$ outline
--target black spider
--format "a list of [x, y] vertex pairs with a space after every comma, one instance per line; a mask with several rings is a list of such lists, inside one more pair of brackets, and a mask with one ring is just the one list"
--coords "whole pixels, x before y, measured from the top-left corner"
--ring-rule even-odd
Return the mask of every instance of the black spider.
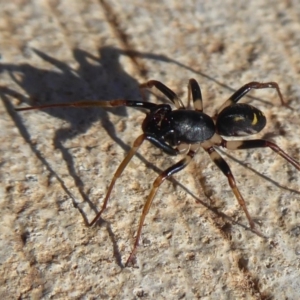
[[220, 136], [245, 136], [257, 133], [265, 127], [266, 119], [263, 113], [258, 109], [248, 104], [236, 103], [252, 89], [275, 88], [284, 106], [283, 98], [277, 83], [273, 82], [262, 83], [254, 82], [247, 83], [239, 89], [223, 104], [214, 117], [210, 117], [203, 112], [202, 97], [200, 87], [194, 79], [189, 79], [189, 99], [192, 95], [195, 110], [189, 110], [185, 108], [180, 98], [171, 90], [159, 81], [151, 80], [140, 86], [142, 88], [150, 88], [154, 86], [164, 94], [177, 107], [174, 111], [169, 104], [157, 104], [141, 101], [135, 101], [123, 99], [96, 102], [92, 101], [85, 101], [73, 103], [53, 104], [15, 109], [19, 111], [35, 109], [43, 109], [53, 107], [110, 107], [125, 106], [146, 109], [147, 113], [142, 125], [143, 133], [135, 140], [131, 149], [116, 171], [108, 189], [104, 202], [100, 211], [89, 225], [94, 225], [99, 219], [106, 207], [114, 185], [133, 156], [146, 139], [169, 155], [175, 156], [179, 154], [186, 154], [184, 158], [161, 173], [155, 180], [142, 212], [133, 249], [126, 263], [131, 262], [136, 252], [145, 218], [159, 187], [163, 181], [186, 167], [201, 147], [209, 154], [211, 158], [227, 178], [230, 186], [235, 196], [245, 213], [252, 230], [261, 235], [257, 229], [249, 213], [244, 199], [238, 189], [229, 166], [216, 150], [217, 147], [223, 147], [231, 150], [269, 147], [300, 171], [300, 164], [287, 154], [275, 144], [269, 141], [260, 139], [232, 141], [225, 140]]

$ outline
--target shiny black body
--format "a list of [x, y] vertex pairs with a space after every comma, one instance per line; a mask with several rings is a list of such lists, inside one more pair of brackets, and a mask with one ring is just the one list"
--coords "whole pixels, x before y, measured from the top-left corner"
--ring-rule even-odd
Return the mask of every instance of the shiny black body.
[[266, 123], [266, 119], [262, 112], [256, 108], [248, 104], [234, 104], [223, 109], [218, 116], [216, 124], [217, 129], [218, 133], [224, 136], [245, 136], [257, 133], [261, 131], [265, 127]]
[[257, 133], [265, 127], [266, 123], [266, 119], [262, 112], [256, 108], [248, 104], [232, 104], [224, 108], [217, 116], [215, 121], [209, 116], [201, 111], [181, 109], [173, 110], [170, 105], [162, 104], [151, 108], [142, 125], [143, 132], [145, 133], [146, 137], [151, 143], [160, 148], [169, 155], [177, 155], [176, 146], [183, 144], [192, 144], [201, 143], [210, 139], [216, 133], [225, 136], [243, 136]]
[[217, 130], [211, 117], [202, 112], [193, 110], [172, 110], [169, 105], [159, 105], [152, 109], [147, 115], [143, 123], [142, 128], [148, 140], [165, 151], [167, 154], [176, 155], [177, 153], [173, 147], [175, 147], [182, 143], [191, 144], [200, 143], [211, 138]]

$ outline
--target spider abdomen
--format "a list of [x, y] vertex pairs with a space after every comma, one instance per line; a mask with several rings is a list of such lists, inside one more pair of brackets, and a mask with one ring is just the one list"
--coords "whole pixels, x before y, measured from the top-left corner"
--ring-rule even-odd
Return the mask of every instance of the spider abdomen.
[[266, 119], [263, 113], [258, 109], [250, 105], [246, 104], [233, 104], [223, 109], [218, 116], [216, 124], [217, 131], [220, 135], [227, 136], [245, 136], [257, 133], [261, 131], [265, 127], [266, 123]]

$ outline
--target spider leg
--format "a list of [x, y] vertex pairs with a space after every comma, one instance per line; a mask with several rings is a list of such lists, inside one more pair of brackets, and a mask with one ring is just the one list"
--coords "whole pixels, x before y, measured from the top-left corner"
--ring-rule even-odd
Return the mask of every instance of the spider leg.
[[147, 102], [130, 100], [122, 99], [114, 99], [116, 100], [104, 101], [82, 101], [70, 103], [66, 103], [48, 104], [37, 106], [32, 106], [19, 108], [15, 108], [16, 111], [21, 111], [37, 109], [42, 109], [58, 107], [77, 107], [75, 108], [82, 107], [80, 108], [85, 107], [85, 108], [90, 107], [115, 107], [126, 106], [130, 107], [143, 108], [151, 110], [157, 106], [156, 104]]
[[194, 107], [196, 111], [200, 111], [201, 112], [203, 111], [203, 107], [201, 90], [199, 85], [195, 79], [191, 78], [189, 81], [188, 88], [188, 99], [190, 102], [190, 97], [192, 96]]
[[124, 159], [119, 166], [114, 175], [109, 186], [102, 206], [101, 209], [88, 226], [92, 226], [98, 221], [102, 214], [105, 209], [106, 209], [109, 198], [116, 181], [121, 175], [124, 170], [132, 158], [138, 150], [145, 139], [150, 141], [152, 143], [157, 147], [161, 149], [165, 152], [170, 155], [178, 155], [179, 151], [171, 147], [163, 141], [157, 139], [157, 138], [150, 136], [146, 134], [142, 134], [135, 140], [132, 147]]
[[273, 150], [274, 152], [278, 154], [300, 171], [300, 163], [295, 160], [286, 153], [279, 147], [276, 144], [266, 140], [260, 139], [249, 140], [241, 141], [227, 141], [223, 139], [221, 145], [226, 148], [232, 150], [241, 149], [262, 148], [269, 148]]
[[165, 85], [159, 81], [155, 80], [151, 80], [144, 83], [139, 85], [141, 86], [139, 86], [141, 89], [146, 88], [152, 88], [153, 86], [161, 92], [168, 98], [173, 102], [177, 109], [184, 109], [186, 109], [185, 108], [181, 100], [177, 95], [176, 93], [175, 93]]
[[268, 82], [264, 83], [254, 82], [249, 82], [237, 90], [218, 110], [217, 115], [225, 108], [231, 105], [236, 103], [250, 91], [253, 89], [262, 89], [271, 88], [276, 89], [282, 105], [286, 106], [287, 104], [284, 102], [282, 94], [278, 85], [276, 82]]
[[149, 211], [154, 198], [160, 185], [167, 179], [172, 175], [180, 171], [186, 167], [192, 159], [196, 153], [199, 148], [199, 144], [195, 145], [196, 144], [192, 145], [185, 158], [181, 160], [161, 173], [155, 180], [153, 183], [153, 186], [148, 197], [144, 206], [143, 209], [139, 222], [138, 229], [134, 244], [133, 249], [129, 257], [126, 262], [125, 266], [127, 266], [133, 259], [135, 255], [137, 248], [139, 244], [139, 240], [141, 235], [142, 229], [145, 219], [145, 218]]
[[248, 220], [250, 226], [252, 230], [260, 236], [264, 237], [263, 236], [255, 227], [254, 221], [253, 221], [247, 208], [246, 203], [237, 186], [236, 185], [235, 179], [231, 171], [229, 166], [225, 160], [223, 159], [219, 153], [217, 153], [213, 146], [213, 144], [208, 141], [204, 143], [203, 142], [202, 146], [204, 149], [210, 156], [213, 162], [214, 162], [227, 178], [230, 186], [239, 204], [242, 208]]
[[147, 140], [149, 141], [158, 148], [159, 148], [165, 152], [165, 153], [169, 155], [174, 156], [178, 155], [179, 153], [177, 149], [172, 147], [164, 141], [165, 140], [161, 138], [157, 138], [154, 134], [154, 136], [150, 134], [147, 134], [146, 137]]
[[92, 221], [92, 222], [88, 224], [88, 226], [92, 226], [98, 221], [101, 216], [101, 215], [106, 208], [111, 192], [114, 186], [116, 181], [121, 175], [124, 170], [132, 158], [138, 150], [141, 145], [145, 139], [146, 138], [144, 134], [142, 134], [135, 140], [131, 149], [119, 166], [114, 175], [107, 192], [102, 206], [101, 209]]

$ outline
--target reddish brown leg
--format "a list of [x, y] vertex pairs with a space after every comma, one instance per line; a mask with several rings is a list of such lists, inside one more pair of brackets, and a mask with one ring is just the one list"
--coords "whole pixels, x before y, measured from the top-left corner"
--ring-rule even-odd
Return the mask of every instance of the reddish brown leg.
[[278, 154], [300, 171], [300, 163], [295, 160], [286, 153], [279, 147], [275, 144], [269, 141], [260, 139], [254, 139], [256, 140], [236, 141], [229, 141], [223, 140], [222, 142], [222, 146], [227, 148], [228, 149], [232, 150], [241, 149], [262, 148], [269, 148], [273, 150], [274, 152]]
[[206, 146], [204, 143], [203, 147], [208, 153], [213, 161], [219, 168], [227, 178], [230, 186], [239, 204], [242, 208], [247, 218], [252, 231], [259, 235], [259, 236], [264, 237], [260, 231], [255, 228], [255, 224], [252, 219], [249, 212], [248, 211], [245, 200], [244, 199], [236, 185], [236, 183], [233, 175], [228, 165], [225, 160], [221, 157], [221, 155], [217, 153], [213, 147], [214, 146], [208, 146], [208, 142]]
[[99, 219], [101, 215], [106, 208], [111, 192], [114, 186], [116, 181], [121, 175], [125, 168], [139, 148], [145, 139], [145, 135], [143, 134], [142, 134], [135, 140], [133, 146], [127, 155], [121, 163], [116, 171], [110, 184], [101, 209], [89, 225], [89, 226], [93, 226]]
[[39, 109], [43, 109], [61, 107], [68, 107], [79, 108], [86, 107], [84, 108], [91, 107], [117, 107], [124, 106], [140, 108], [151, 109], [155, 108], [157, 105], [149, 102], [137, 101], [122, 99], [114, 99], [116, 100], [104, 101], [81, 101], [69, 103], [58, 103], [48, 104], [37, 106], [32, 106], [19, 108], [15, 108], [16, 111], [21, 111]]
[[153, 186], [149, 195], [143, 208], [142, 214], [139, 222], [138, 229], [134, 244], [133, 249], [129, 257], [126, 262], [125, 266], [129, 266], [127, 265], [134, 259], [137, 248], [139, 244], [139, 240], [141, 235], [142, 229], [145, 219], [145, 218], [148, 213], [154, 198], [160, 185], [168, 178], [172, 175], [180, 171], [185, 168], [194, 156], [196, 152], [198, 149], [198, 145], [193, 145], [189, 151], [186, 157], [163, 172], [157, 177], [153, 184]]

